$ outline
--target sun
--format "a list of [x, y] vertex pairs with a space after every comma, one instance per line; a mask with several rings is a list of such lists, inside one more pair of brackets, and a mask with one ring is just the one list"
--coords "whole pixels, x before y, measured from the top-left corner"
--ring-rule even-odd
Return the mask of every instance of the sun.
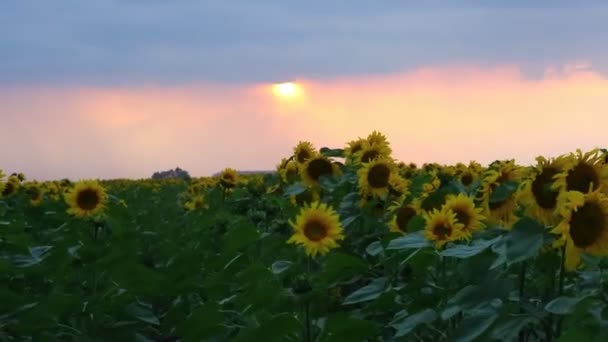
[[289, 99], [295, 99], [300, 97], [303, 95], [303, 91], [302, 86], [296, 83], [291, 82], [282, 83], [274, 84], [272, 88], [273, 94], [280, 98]]

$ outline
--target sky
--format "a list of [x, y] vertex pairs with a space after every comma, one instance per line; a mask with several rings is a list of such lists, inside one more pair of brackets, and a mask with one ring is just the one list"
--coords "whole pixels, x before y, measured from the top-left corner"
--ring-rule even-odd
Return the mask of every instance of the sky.
[[[407, 162], [455, 163], [476, 160], [486, 164], [497, 159], [514, 159], [522, 164], [532, 163], [537, 155], [554, 156], [581, 148], [606, 147], [608, 100], [608, 3], [597, 1], [516, 1], [494, 2], [472, 1], [370, 1], [358, 0], [312, 1], [77, 0], [7, 0], [0, 3], [0, 168], [8, 172], [23, 172], [33, 179], [142, 178], [179, 166], [195, 176], [208, 176], [226, 167], [244, 170], [271, 170], [303, 139], [318, 147], [340, 147], [377, 129], [388, 137], [396, 159]], [[273, 83], [296, 82], [302, 86], [302, 96], [290, 99], [278, 97], [271, 91]]]

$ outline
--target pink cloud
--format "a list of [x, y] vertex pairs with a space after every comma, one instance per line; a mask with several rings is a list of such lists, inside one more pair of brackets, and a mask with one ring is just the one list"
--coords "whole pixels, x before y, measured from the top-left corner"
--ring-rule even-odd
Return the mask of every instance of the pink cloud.
[[299, 101], [285, 101], [271, 95], [269, 85], [235, 85], [199, 84], [178, 86], [94, 87], [38, 87], [4, 88], [0, 94], [0, 152], [1, 168], [7, 171], [23, 171], [35, 178], [147, 177], [155, 171], [181, 166], [195, 175], [209, 175], [227, 166], [243, 169], [271, 169], [301, 140], [309, 140], [316, 146], [341, 147], [348, 141], [377, 130], [387, 134], [397, 159], [420, 163], [434, 161], [445, 163], [473, 160], [487, 163], [497, 159], [515, 158], [522, 163], [529, 163], [538, 155], [556, 155], [580, 148], [588, 149], [605, 144], [606, 113], [608, 109], [608, 80], [586, 63], [575, 63], [569, 66], [549, 68], [541, 79], [527, 79], [516, 66], [427, 68], [397, 74], [340, 78], [325, 80], [301, 79], [305, 94]]

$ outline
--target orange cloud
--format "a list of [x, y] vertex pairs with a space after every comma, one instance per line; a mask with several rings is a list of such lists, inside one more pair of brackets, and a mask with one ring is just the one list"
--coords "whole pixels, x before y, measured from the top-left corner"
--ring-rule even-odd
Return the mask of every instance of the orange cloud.
[[4, 88], [0, 94], [0, 147], [1, 167], [8, 171], [23, 171], [38, 179], [68, 177], [75, 178], [148, 177], [152, 172], [180, 166], [195, 175], [208, 175], [228, 166], [240, 169], [272, 169], [299, 140], [309, 140], [317, 146], [342, 147], [346, 142], [377, 129], [387, 135], [398, 159], [420, 163], [434, 161], [445, 163], [474, 160], [487, 163], [497, 159], [515, 158], [522, 163], [529, 163], [538, 155], [556, 155], [580, 148], [587, 149], [604, 144], [608, 107], [608, 80], [583, 62], [560, 68], [548, 68], [543, 78], [527, 79], [516, 66], [485, 68], [473, 67], [429, 68], [389, 75], [349, 77], [327, 80], [305, 79], [296, 81], [303, 86], [303, 97], [289, 101], [272, 96], [271, 85], [227, 85], [203, 84], [176, 86], [103, 87], [36, 87]]

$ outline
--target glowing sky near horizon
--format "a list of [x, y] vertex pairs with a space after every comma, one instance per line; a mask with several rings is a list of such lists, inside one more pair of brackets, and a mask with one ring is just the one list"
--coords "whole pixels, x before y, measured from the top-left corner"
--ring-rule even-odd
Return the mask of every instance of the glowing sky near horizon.
[[[269, 170], [290, 153], [299, 140], [311, 141], [317, 147], [344, 147], [345, 143], [378, 129], [388, 137], [396, 158], [406, 162], [483, 162], [513, 158], [526, 165], [538, 155], [553, 156], [576, 150], [607, 146], [608, 118], [608, 47], [603, 43], [608, 30], [608, 4], [590, 0], [585, 7], [566, 2], [539, 2], [535, 7], [515, 1], [507, 5], [482, 5], [474, 1], [463, 1], [461, 6], [431, 1], [424, 5], [390, 5], [353, 0], [339, 18], [317, 9], [339, 5], [317, 1], [294, 9], [278, 2], [184, 1], [172, 4], [154, 1], [124, 0], [83, 2], [63, 0], [50, 7], [46, 2], [6, 2], [0, 12], [0, 168], [7, 172], [23, 172], [33, 179], [144, 178], [157, 171], [180, 167], [197, 176], [208, 176], [226, 167], [247, 170]], [[79, 15], [65, 15], [68, 8]]]

